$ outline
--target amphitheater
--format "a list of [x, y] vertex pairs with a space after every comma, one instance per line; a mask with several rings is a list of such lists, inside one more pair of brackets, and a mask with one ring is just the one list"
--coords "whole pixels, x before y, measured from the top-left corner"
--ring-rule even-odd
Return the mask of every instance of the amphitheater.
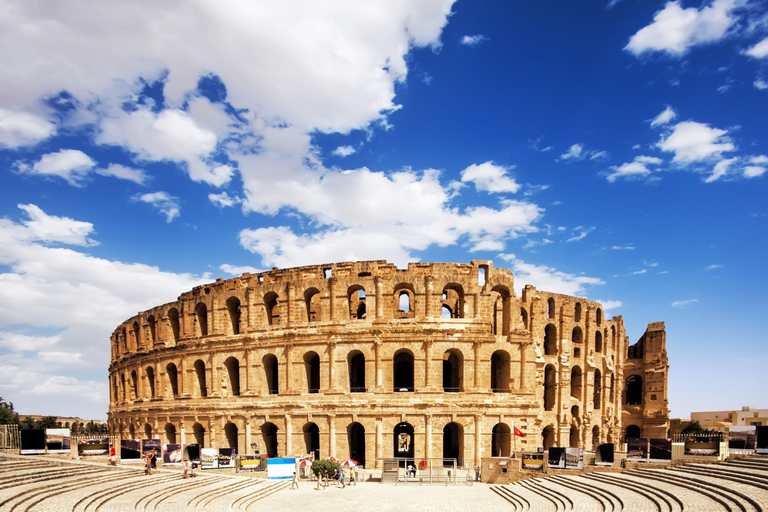
[[182, 479], [179, 470], [162, 469], [147, 477], [138, 467], [110, 467], [103, 463], [62, 461], [30, 456], [0, 455], [0, 512], [60, 511], [64, 512], [155, 511], [171, 512], [197, 510], [220, 512], [255, 510], [296, 510], [311, 507], [323, 507], [334, 510], [347, 510], [415, 512], [432, 511], [523, 512], [527, 511], [548, 512], [570, 511], [597, 512], [761, 512], [768, 509], [768, 458], [754, 457], [714, 464], [690, 464], [668, 469], [640, 469], [619, 473], [597, 473], [536, 478], [505, 485], [420, 486], [416, 483], [397, 486], [366, 482], [353, 487], [316, 490], [313, 483], [302, 482], [298, 491], [288, 490], [286, 482], [210, 472], [191, 479]]
[[[478, 466], [482, 458], [557, 446], [592, 448], [603, 442], [619, 443], [626, 437], [668, 437], [666, 340], [663, 322], [652, 323], [637, 343], [630, 346], [621, 316], [606, 318], [600, 303], [525, 286], [516, 296], [512, 272], [484, 260], [467, 263], [411, 263], [405, 270], [383, 261], [364, 261], [274, 270], [211, 283], [181, 294], [177, 301], [138, 313], [118, 326], [111, 337], [109, 428], [112, 435], [125, 439], [160, 439], [164, 443], [236, 448], [239, 454], [262, 453], [271, 457], [310, 454], [355, 459], [367, 468], [380, 467], [382, 457], [455, 458], [459, 466]], [[517, 428], [525, 437], [512, 435]]]

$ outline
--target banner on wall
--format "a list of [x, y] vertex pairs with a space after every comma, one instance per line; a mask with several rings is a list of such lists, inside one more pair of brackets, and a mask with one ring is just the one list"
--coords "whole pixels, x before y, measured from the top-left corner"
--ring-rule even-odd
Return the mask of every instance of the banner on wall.
[[599, 445], [595, 451], [595, 456], [596, 465], [611, 466], [614, 464], [614, 453], [615, 447], [613, 443], [605, 443]]
[[33, 429], [29, 430], [20, 430], [20, 455], [38, 455], [46, 453], [46, 446], [45, 429]]
[[756, 426], [729, 426], [729, 452], [734, 453], [753, 453], [756, 449]]
[[756, 426], [756, 452], [759, 454], [768, 454], [768, 426]]
[[651, 438], [649, 444], [649, 460], [652, 462], [670, 462], [672, 459], [672, 440], [663, 438]]
[[190, 444], [185, 446], [184, 451], [185, 456], [191, 461], [195, 461], [199, 463], [200, 461], [200, 444]]
[[217, 468], [218, 450], [211, 448], [201, 448], [200, 453], [201, 469], [213, 469]]
[[110, 446], [108, 437], [104, 437], [102, 438], [92, 438], [78, 444], [78, 455], [84, 457], [89, 456], [108, 455]]
[[627, 441], [627, 456], [626, 460], [631, 461], [647, 461], [648, 455], [648, 450], [649, 438], [629, 438]]
[[544, 453], [522, 453], [522, 469], [543, 470], [544, 468]]
[[257, 455], [238, 455], [236, 467], [238, 472], [247, 472], [258, 471], [261, 466], [261, 457]]
[[688, 436], [685, 441], [684, 446], [684, 455], [705, 456], [715, 456], [719, 455], [719, 451], [721, 436]]
[[183, 450], [183, 445], [179, 444], [164, 444], [162, 453], [163, 459], [163, 465], [176, 466], [180, 466], [182, 462]]
[[293, 475], [296, 470], [296, 458], [270, 458], [267, 462], [267, 473], [268, 479], [292, 479]]
[[70, 428], [51, 428], [45, 430], [46, 436], [46, 448], [48, 453], [70, 453], [71, 448], [70, 443]]
[[235, 454], [236, 450], [233, 448], [219, 448], [217, 460], [218, 460], [217, 467], [220, 468], [224, 468], [235, 467]]
[[120, 447], [120, 457], [122, 461], [139, 460], [141, 459], [142, 452], [141, 451], [141, 442], [138, 440], [132, 440], [122, 439]]
[[583, 469], [583, 448], [566, 448], [565, 467], [568, 469]]
[[550, 447], [548, 450], [548, 468], [564, 469], [565, 467], [566, 455], [565, 448], [557, 447]]

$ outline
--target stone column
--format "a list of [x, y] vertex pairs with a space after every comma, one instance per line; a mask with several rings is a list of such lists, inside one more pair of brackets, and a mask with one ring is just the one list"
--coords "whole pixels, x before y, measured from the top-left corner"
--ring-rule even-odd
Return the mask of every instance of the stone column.
[[251, 443], [252, 429], [251, 421], [253, 419], [250, 417], [245, 417], [245, 439], [244, 446], [245, 450], [244, 453], [248, 454], [253, 452], [250, 446]]
[[480, 463], [482, 444], [482, 433], [481, 424], [482, 418], [479, 414], [475, 416], [475, 436], [474, 459], [474, 465], [479, 467]]
[[241, 390], [241, 394], [250, 395], [254, 394], [253, 384], [252, 367], [251, 360], [252, 358], [251, 349], [246, 349], [245, 354], [245, 389]]
[[329, 456], [336, 456], [336, 426], [335, 422], [336, 418], [335, 415], [329, 415], [328, 419], [329, 425]]
[[292, 382], [292, 348], [292, 344], [287, 344], [284, 350], [285, 356], [285, 373], [284, 371], [286, 381], [285, 382], [285, 389], [287, 393], [291, 393], [293, 389]]
[[332, 277], [328, 279], [329, 301], [329, 320], [332, 321], [334, 320], [336, 315], [335, 296], [335, 285], [337, 281], [336, 277]]
[[425, 418], [425, 455], [427, 459], [432, 457], [432, 415], [426, 415]]
[[379, 319], [383, 317], [382, 289], [382, 281], [380, 276], [376, 276], [374, 279], [375, 284], [376, 318]]
[[382, 344], [381, 339], [377, 336], [374, 341], [375, 359], [375, 377], [376, 375], [375, 386], [377, 391], [380, 391], [383, 385], [383, 370], [382, 366], [381, 357]]
[[332, 393], [335, 389], [335, 365], [336, 343], [336, 338], [333, 336], [329, 342], [329, 354], [328, 391]]
[[428, 340], [424, 342], [425, 358], [425, 389], [430, 390], [433, 388], [431, 367], [432, 357], [432, 348], [434, 343], [433, 340]]
[[476, 293], [472, 294], [474, 304], [473, 305], [473, 312], [472, 317], [475, 318], [478, 316], [479, 312], [479, 292], [474, 292]]
[[519, 343], [520, 351], [520, 374], [517, 389], [520, 390], [527, 390], [526, 368], [527, 366], [527, 343]]
[[295, 307], [294, 303], [295, 297], [295, 288], [294, 284], [290, 282], [286, 284], [287, 291], [286, 312], [286, 320], [285, 325], [289, 326], [293, 324], [294, 319], [293, 319]]
[[179, 422], [180, 428], [179, 427], [180, 438], [180, 442], [183, 446], [187, 444], [186, 437], [186, 418], [182, 417], [181, 417]]
[[[384, 457], [383, 451], [382, 434], [382, 430], [381, 419], [377, 417], [376, 422], [376, 459]], [[376, 460], [376, 465], [378, 467], [381, 461]]]
[[287, 456], [293, 453], [292, 444], [292, 432], [291, 417], [288, 413], [285, 416], [285, 452], [284, 456]]
[[433, 280], [434, 280], [432, 276], [425, 276], [425, 299], [424, 314], [425, 318], [430, 318], [431, 307], [432, 293]]
[[480, 386], [480, 379], [479, 375], [480, 373], [479, 369], [480, 359], [480, 354], [481, 342], [477, 341], [473, 343], [473, 355], [474, 359], [473, 370], [473, 388], [476, 392]]

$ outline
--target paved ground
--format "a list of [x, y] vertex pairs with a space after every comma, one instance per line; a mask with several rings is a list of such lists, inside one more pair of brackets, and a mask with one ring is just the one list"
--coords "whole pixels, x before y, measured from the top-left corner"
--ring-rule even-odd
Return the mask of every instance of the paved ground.
[[585, 476], [559, 476], [535, 479], [508, 485], [437, 485], [362, 483], [344, 488], [332, 486], [318, 490], [313, 482], [301, 482], [298, 490], [290, 490], [290, 482], [208, 471], [193, 479], [183, 479], [177, 469], [163, 469], [148, 477], [136, 466], [126, 465], [113, 468], [101, 463], [80, 463], [42, 458], [0, 455], [0, 511], [104, 512], [128, 510], [138, 512], [160, 511], [167, 512], [183, 511], [242, 512], [250, 510], [289, 511], [321, 507], [336, 511], [358, 510], [368, 512], [398, 511], [535, 512], [579, 511], [590, 512], [684, 512], [757, 512], [768, 511], [768, 458], [704, 465], [690, 464], [678, 469], [644, 469], [618, 474], [593, 474]]

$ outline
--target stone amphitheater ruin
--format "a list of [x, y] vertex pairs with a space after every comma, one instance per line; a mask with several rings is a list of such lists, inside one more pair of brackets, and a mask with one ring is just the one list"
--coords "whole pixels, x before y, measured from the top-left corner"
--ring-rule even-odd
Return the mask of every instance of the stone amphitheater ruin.
[[[538, 447], [573, 446], [591, 449], [601, 442], [620, 442], [626, 437], [666, 437], [668, 433], [667, 370], [664, 323], [651, 323], [639, 341], [630, 347], [622, 317], [606, 318], [600, 303], [525, 286], [520, 297], [514, 293], [512, 272], [481, 260], [467, 264], [411, 263], [405, 270], [383, 261], [365, 261], [273, 270], [210, 283], [182, 294], [177, 301], [139, 313], [118, 326], [111, 338], [109, 426], [112, 434], [126, 439], [159, 438], [165, 443], [196, 443], [206, 447], [235, 447], [240, 454], [259, 452], [272, 456], [308, 454], [355, 459], [367, 467], [375, 467], [381, 457], [456, 458], [459, 465], [478, 465], [482, 457], [508, 456], [512, 450], [534, 450]], [[527, 436], [513, 437], [515, 427]]]

